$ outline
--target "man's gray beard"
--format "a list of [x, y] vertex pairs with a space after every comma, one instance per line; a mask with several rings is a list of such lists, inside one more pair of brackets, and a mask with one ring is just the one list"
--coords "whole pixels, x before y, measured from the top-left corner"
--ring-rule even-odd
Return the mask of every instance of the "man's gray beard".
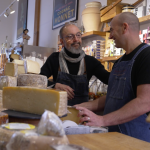
[[79, 45], [79, 47], [77, 49], [72, 46], [71, 45], [70, 49], [67, 48], [68, 51], [74, 54], [80, 54], [82, 50], [82, 45]]

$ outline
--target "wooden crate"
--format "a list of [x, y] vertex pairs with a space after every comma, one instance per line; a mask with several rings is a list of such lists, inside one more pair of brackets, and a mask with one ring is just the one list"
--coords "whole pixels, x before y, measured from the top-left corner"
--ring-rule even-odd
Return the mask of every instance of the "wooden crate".
[[[106, 13], [106, 14], [101, 17], [101, 22], [110, 22], [112, 18], [113, 18], [118, 14], [122, 12], [122, 9], [123, 5], [119, 4], [117, 5]], [[101, 13], [105, 10], [104, 8], [102, 11], [101, 9]]]

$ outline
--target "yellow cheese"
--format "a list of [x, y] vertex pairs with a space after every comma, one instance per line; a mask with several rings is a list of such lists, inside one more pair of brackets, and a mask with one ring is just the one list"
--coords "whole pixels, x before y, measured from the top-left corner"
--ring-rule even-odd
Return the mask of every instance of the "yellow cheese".
[[47, 86], [47, 77], [42, 75], [30, 74], [22, 74], [18, 75], [17, 81], [17, 85], [20, 86], [29, 86], [33, 87], [46, 88]]
[[0, 90], [2, 90], [4, 86], [5, 87], [11, 87], [9, 86], [13, 87], [16, 87], [17, 85], [17, 77], [7, 76], [0, 76]]
[[44, 113], [44, 110], [49, 110], [55, 113], [56, 115], [61, 116], [65, 115], [67, 112], [67, 92], [63, 91], [59, 91], [50, 89], [44, 89], [29, 87], [4, 87], [3, 90], [3, 107], [6, 108], [18, 111], [20, 111], [29, 113], [40, 114], [40, 115]]
[[19, 60], [20, 59], [20, 55], [16, 54], [11, 54], [10, 57], [14, 59], [18, 59]]
[[27, 73], [39, 74], [40, 72], [40, 66], [38, 62], [30, 60], [26, 60], [26, 72], [27, 70], [26, 74]]
[[75, 122], [75, 123], [79, 124], [79, 119], [81, 118], [78, 117], [79, 111], [72, 107], [68, 106], [67, 109], [68, 109], [67, 116], [65, 117], [59, 118], [63, 121], [66, 120], [70, 120]]
[[7, 62], [5, 66], [5, 72], [4, 70], [5, 74], [4, 72], [5, 76], [11, 76], [16, 77], [18, 74], [18, 68], [17, 64], [11, 62]]
[[18, 65], [18, 74], [25, 74], [24, 61], [23, 60], [19, 60], [15, 59], [12, 61]]

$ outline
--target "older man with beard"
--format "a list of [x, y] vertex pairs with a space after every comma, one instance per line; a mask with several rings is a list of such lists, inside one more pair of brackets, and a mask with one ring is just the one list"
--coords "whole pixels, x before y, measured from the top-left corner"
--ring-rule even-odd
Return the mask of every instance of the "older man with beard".
[[60, 29], [60, 41], [63, 45], [63, 49], [59, 52], [55, 52], [49, 56], [49, 57], [46, 62], [41, 69], [41, 73], [39, 74], [46, 75], [48, 78], [53, 75], [53, 79], [54, 83], [48, 82], [48, 86], [52, 85], [50, 84], [55, 84], [54, 88], [67, 91], [68, 97], [68, 105], [72, 106], [73, 105], [82, 103], [88, 101], [88, 86], [90, 78], [94, 75], [99, 79], [106, 84], [108, 83], [109, 74], [110, 73], [105, 70], [103, 66], [98, 60], [91, 56], [86, 55], [82, 49], [82, 42], [81, 38], [82, 36], [79, 29], [74, 25], [69, 23], [65, 25]]

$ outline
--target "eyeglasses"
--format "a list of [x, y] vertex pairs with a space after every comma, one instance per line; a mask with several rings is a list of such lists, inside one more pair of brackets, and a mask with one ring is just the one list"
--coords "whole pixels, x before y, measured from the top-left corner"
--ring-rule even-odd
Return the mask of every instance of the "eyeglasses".
[[71, 34], [70, 34], [65, 37], [69, 40], [73, 40], [75, 37], [76, 36], [79, 40], [82, 36], [82, 34], [80, 33], [75, 34], [77, 35]]

